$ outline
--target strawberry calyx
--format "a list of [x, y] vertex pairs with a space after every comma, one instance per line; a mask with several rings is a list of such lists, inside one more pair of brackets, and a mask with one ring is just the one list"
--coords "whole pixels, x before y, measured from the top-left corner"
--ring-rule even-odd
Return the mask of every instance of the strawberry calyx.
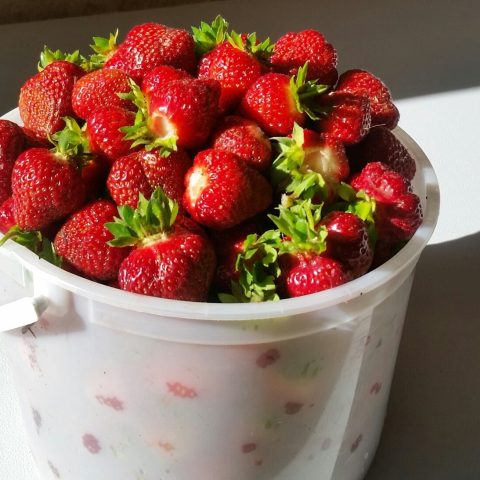
[[273, 137], [272, 140], [276, 141], [280, 152], [276, 159], [273, 161], [270, 172], [272, 182], [278, 192], [285, 192], [295, 198], [309, 199], [318, 196], [325, 199], [328, 195], [328, 187], [323, 177], [320, 173], [305, 167], [304, 162], [305, 158], [304, 141], [304, 129], [295, 123], [291, 136], [287, 137]]
[[61, 130], [48, 137], [49, 141], [55, 146], [50, 150], [54, 153], [66, 159], [70, 159], [75, 158], [79, 163], [90, 160], [93, 156], [91, 151], [89, 142], [85, 132], [86, 124], [82, 128], [75, 119], [67, 116], [68, 117], [62, 117], [65, 123], [65, 127]]
[[226, 41], [229, 24], [222, 16], [217, 15], [211, 24], [202, 21], [199, 27], [191, 27], [197, 56], [199, 57], [211, 51], [218, 45]]
[[279, 249], [279, 255], [287, 253], [307, 253], [321, 254], [327, 249], [326, 240], [328, 233], [327, 228], [319, 223], [322, 216], [322, 210], [323, 204], [313, 204], [311, 199], [301, 201], [297, 200], [288, 206], [280, 205], [278, 208], [279, 212], [279, 216], [268, 215], [270, 219], [277, 227], [279, 231], [283, 234], [284, 238]]
[[39, 231], [29, 231], [23, 230], [17, 225], [13, 225], [8, 231], [0, 240], [0, 246], [3, 246], [9, 239], [27, 248], [41, 258], [59, 267], [62, 267], [62, 258], [56, 252], [53, 243]]
[[134, 209], [127, 205], [119, 206], [118, 209], [119, 217], [114, 217], [114, 222], [108, 222], [104, 225], [112, 234], [115, 237], [106, 244], [116, 247], [135, 246], [145, 246], [160, 240], [168, 238], [177, 217], [179, 209], [177, 202], [166, 196], [162, 189], [157, 187], [148, 201], [141, 192], [139, 195], [138, 207]]
[[88, 70], [95, 70], [103, 67], [106, 62], [113, 54], [118, 48], [117, 41], [119, 30], [117, 29], [115, 33], [110, 33], [108, 37], [103, 37], [95, 36], [92, 38], [93, 42], [89, 47], [95, 52], [88, 58]]
[[40, 58], [37, 64], [37, 68], [39, 72], [43, 71], [47, 66], [57, 61], [66, 61], [74, 64], [79, 66], [88, 71], [88, 62], [87, 58], [80, 54], [79, 49], [71, 53], [65, 53], [60, 50], [55, 51], [50, 49], [46, 46], [44, 46], [44, 50], [40, 54]]
[[148, 114], [148, 106], [147, 101], [140, 88], [132, 79], [129, 80], [131, 91], [127, 93], [116, 93], [122, 100], [128, 100], [133, 102], [137, 108], [135, 119], [133, 125], [120, 128], [121, 132], [125, 133], [124, 140], [132, 141], [131, 149], [141, 144], [145, 150], [150, 151], [161, 148], [160, 155], [165, 157], [170, 155], [171, 152], [177, 150], [177, 141], [178, 137], [174, 135], [157, 136], [151, 128], [151, 120]]
[[244, 303], [270, 301], [278, 301], [279, 297], [276, 290], [276, 281], [279, 277], [281, 272], [278, 263], [278, 253], [282, 243], [280, 231], [276, 230], [268, 230], [260, 236], [256, 234], [251, 234], [247, 236], [244, 242], [242, 252], [238, 255], [235, 267], [239, 274], [239, 278], [238, 282], [232, 281], [231, 286], [232, 294], [220, 293], [217, 295], [222, 303]]
[[291, 77], [290, 82], [290, 90], [297, 109], [299, 112], [304, 113], [312, 120], [319, 120], [321, 115], [325, 115], [325, 108], [315, 101], [318, 96], [324, 93], [331, 88], [329, 85], [319, 84], [317, 79], [307, 81], [308, 65], [308, 60], [303, 66], [299, 68], [297, 74]]
[[265, 62], [270, 58], [273, 53], [274, 47], [275, 46], [270, 40], [270, 38], [265, 39], [262, 43], [257, 40], [257, 34], [254, 32], [244, 36], [232, 31], [226, 35], [226, 40], [234, 47], [242, 51], [247, 52], [254, 56], [259, 60]]

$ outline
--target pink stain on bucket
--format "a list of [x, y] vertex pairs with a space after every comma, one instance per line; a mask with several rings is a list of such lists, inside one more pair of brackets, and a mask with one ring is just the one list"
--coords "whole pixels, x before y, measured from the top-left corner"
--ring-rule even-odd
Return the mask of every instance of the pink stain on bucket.
[[95, 399], [96, 398], [100, 404], [104, 405], [113, 409], [117, 411], [121, 411], [124, 410], [124, 403], [114, 396], [112, 397], [106, 397], [102, 395], [96, 395]]
[[360, 444], [363, 438], [363, 436], [361, 433], [356, 439], [351, 446], [351, 453], [355, 452]]
[[251, 453], [251, 452], [256, 450], [257, 449], [257, 445], [255, 443], [251, 442], [252, 443], [247, 443], [243, 445], [242, 446], [242, 452], [246, 454]]
[[263, 353], [257, 358], [256, 363], [260, 368], [265, 368], [275, 363], [280, 357], [280, 352], [276, 349], [271, 349]]
[[84, 434], [82, 438], [83, 444], [88, 451], [93, 454], [96, 454], [100, 452], [101, 448], [98, 440], [94, 435], [90, 434]]
[[296, 414], [302, 409], [303, 405], [303, 403], [291, 401], [286, 403], [284, 407], [285, 409], [285, 413], [288, 415], [292, 415]]
[[188, 398], [192, 399], [197, 397], [198, 395], [197, 391], [194, 388], [186, 386], [179, 382], [167, 382], [167, 386], [170, 393], [177, 397], [184, 398]]
[[372, 386], [370, 390], [370, 393], [373, 394], [377, 394], [381, 391], [382, 385], [382, 383], [380, 382], [375, 382]]

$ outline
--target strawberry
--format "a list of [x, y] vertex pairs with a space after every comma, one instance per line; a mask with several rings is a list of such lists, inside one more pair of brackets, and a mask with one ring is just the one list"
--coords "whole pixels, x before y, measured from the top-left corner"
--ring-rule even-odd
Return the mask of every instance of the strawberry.
[[195, 149], [200, 147], [207, 141], [216, 120], [220, 90], [219, 84], [215, 80], [186, 79], [172, 81], [166, 84], [162, 89], [152, 92], [148, 104], [148, 120], [150, 132], [160, 139], [175, 139], [177, 146], [189, 149]]
[[272, 182], [278, 192], [285, 192], [294, 198], [314, 198], [318, 200], [332, 200], [337, 186], [349, 176], [349, 167], [343, 144], [337, 139], [325, 135], [321, 135], [311, 130], [303, 129], [295, 124], [291, 137], [276, 138], [280, 151], [279, 155], [273, 162], [271, 172]]
[[212, 147], [216, 149], [226, 150], [236, 155], [254, 168], [260, 171], [264, 171], [268, 169], [271, 163], [272, 149], [270, 141], [255, 122], [238, 116], [227, 116], [217, 126], [212, 136]]
[[124, 72], [138, 83], [154, 68], [160, 65], [168, 65], [193, 73], [196, 67], [195, 46], [192, 36], [184, 30], [171, 28], [155, 23], [146, 23], [132, 28], [127, 34], [125, 39], [105, 63], [105, 68], [114, 68]]
[[238, 255], [244, 251], [244, 243], [248, 235], [252, 234], [259, 233], [260, 229], [259, 222], [252, 220], [247, 221], [230, 229], [211, 232], [210, 236], [217, 255], [217, 266], [215, 276], [215, 284], [220, 292], [226, 292], [231, 290], [231, 281], [239, 281], [239, 273], [236, 268], [236, 263]]
[[295, 122], [301, 126], [305, 125], [308, 117], [315, 119], [318, 118], [312, 108], [311, 102], [314, 97], [325, 91], [328, 87], [321, 85], [317, 85], [315, 81], [306, 81], [307, 71], [306, 66], [299, 69], [298, 74], [294, 77], [278, 73], [267, 73], [256, 80], [246, 92], [241, 102], [239, 109], [240, 114], [255, 121], [267, 135], [287, 135], [291, 133]]
[[120, 157], [127, 155], [132, 152], [133, 142], [125, 139], [125, 133], [120, 129], [134, 125], [135, 119], [135, 113], [120, 107], [100, 107], [93, 112], [87, 119], [85, 133], [88, 144], [88, 150], [93, 153], [104, 156], [111, 162]]
[[21, 128], [11, 121], [0, 119], [0, 203], [3, 203], [7, 198], [11, 196], [11, 173], [16, 159], [26, 146], [26, 139]]
[[0, 204], [0, 233], [6, 234], [10, 229], [16, 225], [16, 219], [15, 221], [13, 198], [9, 196], [4, 202]]
[[86, 72], [79, 66], [66, 61], [55, 61], [25, 82], [20, 91], [19, 102], [19, 112], [25, 128], [29, 131], [30, 135], [40, 140], [47, 140], [48, 136], [62, 129], [65, 125], [62, 117], [74, 115], [71, 99], [74, 83]]
[[332, 211], [321, 220], [320, 225], [324, 225], [327, 229], [326, 249], [324, 256], [340, 261], [352, 275], [354, 279], [364, 274], [369, 270], [373, 257], [373, 249], [369, 237], [367, 223], [353, 213], [348, 212]]
[[72, 107], [75, 114], [80, 118], [85, 120], [97, 109], [103, 107], [120, 107], [130, 110], [134, 109], [133, 103], [118, 96], [117, 93], [127, 93], [131, 90], [128, 76], [124, 72], [114, 69], [101, 69], [86, 74], [74, 84], [72, 94]]
[[359, 144], [347, 149], [347, 154], [353, 171], [359, 171], [369, 162], [381, 161], [410, 181], [413, 179], [416, 171], [415, 161], [409, 152], [390, 130], [385, 127], [380, 126], [372, 128], [366, 138]]
[[112, 222], [117, 212], [115, 204], [107, 200], [97, 200], [85, 206], [71, 215], [58, 232], [54, 240], [54, 246], [57, 253], [71, 266], [86, 277], [105, 282], [116, 279], [120, 265], [129, 252], [130, 248], [118, 248], [110, 246], [106, 243], [114, 238], [105, 226], [105, 222]]
[[141, 85], [141, 89], [145, 96], [148, 97], [156, 90], [163, 88], [167, 83], [173, 80], [179, 80], [192, 78], [192, 76], [186, 71], [166, 65], [161, 65], [151, 70], [144, 78]]
[[105, 158], [101, 156], [92, 156], [92, 158], [85, 158], [81, 166], [81, 176], [86, 188], [86, 195], [88, 200], [94, 200], [103, 195], [105, 191], [105, 184], [110, 168], [110, 162]]
[[185, 208], [197, 222], [208, 227], [220, 230], [230, 228], [252, 217], [268, 208], [272, 200], [272, 191], [269, 182], [257, 171], [249, 166], [232, 153], [223, 150], [209, 149], [198, 153], [194, 159], [193, 166], [187, 173], [185, 179], [186, 188], [183, 201]]
[[280, 268], [282, 273], [279, 279], [279, 290], [284, 297], [296, 297], [310, 294], [333, 288], [343, 284], [351, 280], [351, 276], [346, 272], [344, 266], [338, 261], [328, 257], [313, 254], [299, 253], [282, 255], [279, 259]]
[[22, 230], [39, 230], [66, 216], [80, 207], [84, 201], [86, 194], [86, 189], [81, 177], [80, 170], [72, 160], [60, 151], [56, 153], [44, 148], [33, 148], [22, 153], [18, 158], [13, 168], [12, 177], [12, 193], [14, 204], [14, 209], [17, 223]]
[[276, 71], [290, 75], [297, 75], [298, 69], [308, 62], [309, 64], [308, 80], [317, 79], [320, 84], [334, 85], [338, 76], [336, 68], [337, 62], [337, 55], [333, 46], [327, 42], [324, 36], [319, 32], [315, 30], [306, 30], [299, 32], [289, 32], [279, 38], [275, 45], [274, 52], [270, 61]]
[[376, 204], [374, 213], [375, 225], [379, 240], [391, 243], [408, 241], [413, 235], [422, 221], [422, 211], [419, 197], [411, 192], [411, 185], [404, 177], [381, 162], [369, 162], [358, 174], [354, 175], [351, 181], [351, 186], [357, 191], [362, 190], [375, 200]]
[[[279, 293], [284, 297], [295, 297], [309, 294], [332, 288], [347, 282], [352, 278], [351, 274], [342, 262], [329, 256], [328, 245], [328, 239], [329, 233], [326, 226], [321, 223], [321, 205], [315, 205], [309, 200], [295, 202], [287, 208], [280, 205], [278, 217], [272, 215], [268, 216], [275, 224], [283, 236], [283, 240], [278, 248], [278, 264], [281, 272], [277, 282]], [[330, 248], [334, 246], [331, 241]]]
[[110, 195], [117, 205], [127, 205], [136, 209], [140, 192], [147, 198], [154, 192], [146, 177], [138, 157], [140, 152], [134, 152], [129, 155], [117, 158], [112, 166], [107, 181], [107, 187]]
[[371, 122], [371, 112], [369, 100], [365, 97], [358, 97], [350, 94], [339, 92], [332, 92], [327, 95], [320, 96], [318, 100], [320, 105], [326, 109], [325, 115], [320, 117], [316, 124], [317, 130], [341, 141], [346, 145], [350, 145], [360, 142], [367, 134], [370, 128]]
[[206, 54], [200, 59], [198, 69], [198, 78], [213, 79], [220, 81], [221, 93], [219, 101], [219, 110], [221, 114], [230, 112], [236, 108], [251, 84], [262, 75], [264, 68], [256, 56], [267, 55], [273, 47], [268, 40], [258, 45], [255, 34], [248, 35], [244, 41], [238, 33], [232, 32], [225, 41]]
[[117, 159], [112, 166], [107, 182], [108, 189], [113, 200], [119, 205], [127, 205], [136, 208], [140, 192], [148, 199], [156, 187], [161, 187], [169, 197], [177, 202], [181, 202], [185, 188], [184, 183], [184, 177], [192, 163], [190, 158], [186, 152], [180, 149], [163, 157], [158, 149], [150, 152], [142, 150]]
[[340, 77], [336, 87], [336, 91], [368, 98], [370, 102], [371, 112], [371, 126], [383, 125], [392, 130], [397, 125], [399, 118], [399, 112], [393, 102], [390, 90], [382, 81], [371, 73], [364, 70], [355, 69], [344, 72]]
[[167, 198], [159, 187], [148, 201], [141, 195], [136, 211], [127, 206], [119, 207], [120, 217], [106, 225], [116, 238], [109, 243], [113, 246], [131, 246], [135, 247], [121, 264], [118, 277], [118, 282], [121, 289], [136, 293], [172, 299], [192, 301], [206, 301], [215, 268], [215, 252], [207, 237], [194, 231], [189, 230], [185, 223], [177, 222], [178, 204]]

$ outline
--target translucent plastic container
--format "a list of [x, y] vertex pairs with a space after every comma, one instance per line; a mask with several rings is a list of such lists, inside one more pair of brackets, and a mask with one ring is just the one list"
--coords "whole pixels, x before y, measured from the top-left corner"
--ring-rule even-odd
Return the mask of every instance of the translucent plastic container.
[[[413, 183], [424, 209], [424, 222], [409, 243], [392, 259], [372, 272], [341, 287], [304, 297], [261, 304], [230, 305], [184, 302], [144, 297], [107, 287], [59, 270], [12, 241], [0, 249], [0, 269], [24, 289], [24, 298], [0, 308], [1, 330], [0, 343], [9, 358], [33, 455], [43, 480], [160, 480], [359, 480], [365, 475], [379, 440], [415, 266], [434, 229], [439, 209], [438, 184], [430, 163], [418, 146], [400, 129], [395, 130], [398, 137], [417, 159], [417, 174]], [[29, 328], [21, 326], [35, 321]], [[18, 120], [14, 111], [10, 118]]]

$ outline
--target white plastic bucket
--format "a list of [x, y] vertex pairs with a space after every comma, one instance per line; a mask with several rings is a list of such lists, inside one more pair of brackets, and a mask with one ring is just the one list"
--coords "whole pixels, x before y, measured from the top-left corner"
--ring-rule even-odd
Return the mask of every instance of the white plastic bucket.
[[[421, 149], [398, 127], [395, 133], [417, 160], [417, 173], [413, 183], [424, 209], [424, 221], [409, 243], [391, 260], [364, 276], [335, 289], [303, 297], [261, 304], [214, 304], [183, 302], [146, 297], [109, 288], [58, 269], [11, 241], [0, 249], [0, 268], [24, 289], [24, 298], [0, 308], [0, 325], [19, 326], [0, 335], [0, 345], [8, 354], [33, 455], [44, 480], [159, 480], [361, 480], [373, 458], [381, 430], [415, 266], [436, 225], [439, 209], [438, 185], [433, 169]], [[7, 118], [19, 121], [15, 110]], [[20, 326], [36, 321], [28, 330]]]

